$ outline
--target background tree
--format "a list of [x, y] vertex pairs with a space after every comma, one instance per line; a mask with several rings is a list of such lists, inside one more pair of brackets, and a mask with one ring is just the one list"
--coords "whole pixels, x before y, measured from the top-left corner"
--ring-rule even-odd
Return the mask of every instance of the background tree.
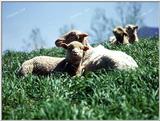
[[98, 8], [96, 9], [95, 10], [95, 11], [91, 20], [91, 26], [90, 24], [91, 32], [88, 34], [92, 37], [92, 41], [97, 42], [103, 42], [104, 40], [105, 39], [109, 39], [107, 38], [112, 32], [112, 30], [115, 25], [115, 21], [114, 23], [113, 19], [107, 17], [106, 15], [106, 11], [104, 9]]
[[42, 37], [40, 29], [36, 27], [37, 28], [32, 29], [30, 35], [28, 39], [28, 41], [25, 39], [22, 40], [24, 44], [23, 49], [25, 49], [25, 51], [28, 50], [32, 49], [30, 50], [34, 49], [33, 50], [37, 49], [44, 48], [46, 44], [45, 43], [45, 42]]
[[142, 7], [140, 3], [136, 2], [130, 2], [129, 4], [128, 2], [127, 9], [128, 12], [126, 14], [126, 23], [135, 24], [142, 25], [143, 23], [143, 17], [141, 15], [142, 11], [141, 13], [141, 7]]
[[125, 26], [127, 24], [134, 24], [141, 25], [145, 24], [143, 22], [143, 17], [141, 15], [142, 11], [141, 10], [142, 7], [140, 3], [136, 2], [119, 2], [121, 3], [117, 3], [116, 9], [118, 18], [120, 18], [119, 21], [119, 22], [121, 26]]
[[62, 26], [59, 30], [61, 36], [62, 35], [69, 31], [76, 28], [75, 27], [73, 24], [69, 24], [71, 25], [66, 25]]
[[122, 2], [118, 2], [120, 3], [117, 3], [116, 10], [119, 20], [119, 22], [121, 26], [125, 26], [126, 24], [126, 20], [127, 18], [125, 13], [126, 11], [126, 6], [127, 8], [126, 3]]
[[41, 32], [39, 28], [35, 28], [33, 29], [32, 30], [30, 36], [30, 38], [33, 44], [33, 49], [39, 49], [44, 47], [45, 46], [45, 42], [42, 37]]
[[92, 31], [90, 35], [92, 36], [94, 42], [95, 41], [100, 41], [100, 43], [103, 39], [105, 35], [106, 33], [107, 35], [106, 31], [107, 27], [108, 19], [106, 18], [105, 11], [104, 9], [97, 8], [96, 10], [95, 8], [95, 12], [93, 16], [91, 21], [91, 25], [90, 26]]
[[21, 40], [23, 41], [23, 44], [22, 49], [25, 51], [29, 50], [29, 47], [31, 50], [31, 43], [29, 41], [28, 43], [26, 39]]

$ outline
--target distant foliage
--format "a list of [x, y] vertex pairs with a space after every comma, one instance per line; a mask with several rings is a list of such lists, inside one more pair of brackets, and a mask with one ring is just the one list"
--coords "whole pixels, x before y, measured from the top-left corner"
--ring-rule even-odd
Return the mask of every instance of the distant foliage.
[[35, 28], [33, 29], [32, 29], [29, 37], [28, 40], [24, 39], [23, 40], [24, 45], [23, 50], [26, 50], [24, 51], [29, 50], [36, 50], [42, 48], [44, 48], [46, 44], [44, 39], [42, 37], [41, 32], [39, 28]]
[[95, 10], [95, 11], [91, 20], [91, 26], [90, 24], [91, 31], [89, 35], [91, 36], [94, 42], [103, 42], [104, 38], [105, 38], [111, 34], [114, 24], [115, 24], [113, 20], [112, 19], [107, 17], [106, 12], [104, 9], [98, 8], [96, 9]]
[[66, 33], [71, 30], [75, 29], [75, 27], [72, 23], [71, 25], [66, 25], [62, 26], [59, 30], [61, 36], [62, 35]]
[[34, 28], [36, 29], [32, 29], [30, 36], [31, 41], [32, 39], [33, 45], [34, 50], [35, 49], [39, 49], [44, 47], [45, 46], [45, 42], [42, 37], [41, 32], [39, 28]]
[[121, 26], [125, 26], [127, 24], [133, 24], [141, 26], [144, 24], [143, 20], [143, 16], [141, 16], [142, 12], [141, 10], [142, 6], [139, 2], [119, 2], [118, 1], [117, 6], [115, 10], [117, 11], [117, 15], [119, 18], [119, 24], [120, 22]]

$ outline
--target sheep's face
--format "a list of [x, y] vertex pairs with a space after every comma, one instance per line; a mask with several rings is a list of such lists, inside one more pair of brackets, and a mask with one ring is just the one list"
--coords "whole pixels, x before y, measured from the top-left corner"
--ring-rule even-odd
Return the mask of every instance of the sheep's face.
[[88, 34], [81, 32], [77, 30], [73, 30], [71, 31], [70, 32], [66, 34], [64, 38], [60, 38], [57, 40], [56, 40], [55, 44], [56, 42], [56, 46], [61, 47], [62, 47], [61, 44], [64, 43], [68, 44], [74, 41], [78, 41], [85, 45], [87, 45], [87, 42], [83, 39], [88, 36]]
[[63, 43], [62, 46], [64, 48], [67, 50], [67, 54], [66, 58], [74, 61], [77, 60], [81, 60], [83, 58], [84, 52], [88, 50], [89, 48], [81, 43], [76, 41], [74, 41], [69, 44], [67, 44]]
[[131, 36], [134, 34], [135, 34], [135, 33], [138, 28], [138, 26], [137, 25], [133, 25], [129, 24], [128, 26], [127, 24], [125, 28], [127, 33]]
[[127, 32], [121, 27], [120, 26], [116, 27], [113, 31], [113, 33], [117, 39], [118, 40], [123, 40], [123, 37], [128, 35]]

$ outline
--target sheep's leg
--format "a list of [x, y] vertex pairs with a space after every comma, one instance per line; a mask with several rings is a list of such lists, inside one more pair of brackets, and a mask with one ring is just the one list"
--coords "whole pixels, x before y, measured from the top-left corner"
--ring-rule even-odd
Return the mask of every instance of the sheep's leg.
[[77, 69], [76, 76], [78, 77], [82, 75], [82, 73], [80, 69], [78, 71]]
[[85, 71], [85, 65], [81, 65], [81, 73], [82, 75]]
[[82, 75], [84, 71], [83, 72], [84, 68], [83, 66], [80, 66], [77, 71], [76, 73], [76, 77], [77, 75], [78, 77]]

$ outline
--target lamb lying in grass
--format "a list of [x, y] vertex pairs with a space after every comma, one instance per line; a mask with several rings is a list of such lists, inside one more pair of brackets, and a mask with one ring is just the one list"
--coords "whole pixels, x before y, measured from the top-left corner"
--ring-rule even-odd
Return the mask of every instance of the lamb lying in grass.
[[[108, 69], [121, 69], [119, 70], [126, 69], [134, 69], [139, 66], [137, 64], [132, 57], [123, 52], [119, 51], [117, 51], [109, 50], [105, 48], [101, 45], [98, 46], [90, 49], [84, 53], [85, 55], [83, 59], [82, 66], [83, 67], [81, 67], [83, 71], [92, 71], [103, 68]], [[118, 27], [114, 30], [117, 31], [117, 34], [119, 34], [123, 36], [125, 35], [127, 36], [127, 33], [120, 27]], [[74, 41], [78, 41], [75, 39], [71, 40]], [[125, 43], [125, 39], [123, 38], [124, 43]], [[69, 41], [70, 40], [66, 41], [69, 42]], [[116, 34], [116, 32], [114, 33]], [[127, 39], [129, 38], [125, 38]]]
[[36, 75], [40, 75], [44, 74], [42, 75], [48, 74], [54, 71], [61, 71], [62, 68], [61, 67], [65, 66], [65, 58], [52, 57], [46, 56], [39, 56], [35, 57], [31, 59], [24, 62], [20, 68], [18, 74], [22, 76], [25, 76], [29, 74], [29, 73], [38, 74]]
[[68, 32], [59, 38], [55, 41], [55, 45], [58, 47], [61, 47], [61, 44], [64, 43], [68, 44], [73, 41], [78, 41], [82, 43], [83, 45], [87, 45], [89, 48], [93, 48], [89, 45], [87, 38], [88, 34], [80, 31], [78, 30], [72, 30]]
[[72, 76], [77, 75], [81, 75], [81, 67], [82, 59], [84, 55], [84, 51], [88, 50], [88, 48], [89, 47], [85, 46], [79, 42], [75, 41], [74, 41], [69, 44], [68, 45], [64, 43], [60, 45], [64, 48], [68, 50], [67, 51], [66, 58], [51, 57], [47, 56], [38, 56], [24, 62], [19, 70], [19, 74], [23, 76], [25, 76], [29, 74], [29, 73], [40, 74], [40, 75], [45, 74], [49, 74], [55, 71], [63, 72], [67, 72]]
[[88, 71], [95, 71], [95, 70], [104, 68], [105, 69], [116, 69], [123, 70], [134, 69], [138, 67], [137, 63], [135, 61], [132, 57], [121, 51], [117, 51], [111, 50], [105, 48], [101, 45], [100, 45], [96, 47], [91, 50], [88, 50], [85, 55], [85, 56], [83, 57], [88, 59], [84, 59], [84, 61], [82, 65], [83, 70], [87, 72]]
[[110, 37], [109, 42], [112, 44], [129, 44], [129, 40], [127, 32], [125, 31], [126, 30], [121, 27], [121, 26], [117, 26], [113, 31], [114, 36]]
[[125, 26], [125, 31], [127, 32], [129, 39], [129, 43], [132, 43], [140, 41], [138, 39], [137, 31], [138, 27], [137, 25], [136, 25], [129, 24]]

